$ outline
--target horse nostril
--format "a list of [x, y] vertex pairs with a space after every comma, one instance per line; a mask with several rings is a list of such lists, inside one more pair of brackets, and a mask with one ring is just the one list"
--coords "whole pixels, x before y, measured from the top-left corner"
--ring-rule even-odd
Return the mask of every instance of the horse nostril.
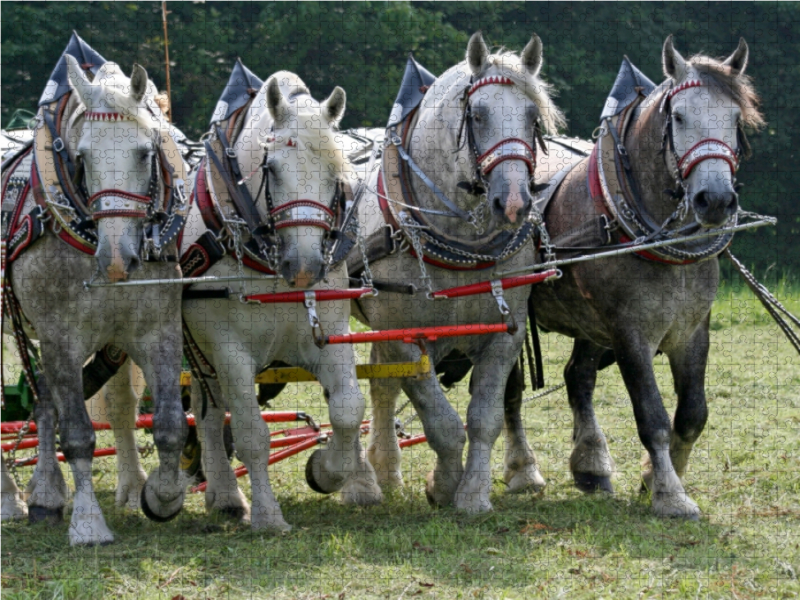
[[496, 196], [492, 201], [492, 205], [495, 211], [502, 213], [504, 212], [504, 208], [500, 196]]
[[709, 201], [707, 197], [706, 192], [702, 191], [697, 194], [694, 201], [696, 208], [700, 210], [701, 212], [707, 210], [709, 206]]

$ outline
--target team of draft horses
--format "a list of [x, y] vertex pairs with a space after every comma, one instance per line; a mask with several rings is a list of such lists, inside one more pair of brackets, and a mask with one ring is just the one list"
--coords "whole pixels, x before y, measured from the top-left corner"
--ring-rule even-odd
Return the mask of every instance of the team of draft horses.
[[[528, 322], [575, 339], [565, 378], [574, 425], [570, 466], [576, 486], [584, 492], [613, 491], [614, 462], [591, 401], [598, 369], [616, 361], [627, 388], [647, 459], [643, 478], [657, 516], [696, 519], [702, 512], [682, 486], [691, 451], [708, 418], [704, 382], [709, 345], [709, 314], [718, 284], [718, 255], [729, 245], [739, 209], [736, 174], [749, 149], [743, 130], [764, 125], [747, 70], [748, 47], [743, 39], [728, 59], [683, 58], [668, 37], [663, 47], [664, 82], [656, 85], [625, 58], [592, 143], [557, 135], [565, 122], [540, 75], [543, 47], [536, 34], [520, 53], [492, 53], [477, 33], [468, 42], [465, 60], [436, 78], [411, 58], [385, 131], [340, 132], [347, 96], [338, 86], [325, 101], [316, 101], [298, 75], [281, 70], [263, 82], [239, 62], [215, 109], [199, 163], [188, 167], [191, 146], [165, 116], [155, 87], [139, 64], [129, 77], [74, 35], [42, 94], [32, 143], [3, 166], [3, 207], [16, 194], [7, 232], [6, 323], [21, 347], [38, 340], [42, 372], [25, 363], [36, 392], [40, 454], [25, 502], [3, 466], [3, 518], [59, 519], [68, 491], [55, 457], [55, 423], [74, 479], [74, 507], [68, 534], [72, 545], [113, 542], [93, 489], [91, 464], [96, 438], [83, 400], [109, 377], [84, 375], [84, 362], [117, 351], [110, 363], [128, 358], [140, 367], [154, 398], [153, 434], [160, 462], [148, 476], [140, 465], [133, 432], [137, 408], [125, 368], [113, 375], [118, 387], [106, 410], [117, 444], [119, 470], [116, 501], [163, 522], [180, 512], [187, 486], [180, 459], [188, 429], [178, 385], [184, 353], [192, 366], [192, 399], [207, 480], [206, 507], [267, 530], [289, 530], [269, 482], [270, 432], [260, 413], [253, 381], [267, 364], [302, 366], [321, 382], [333, 431], [307, 461], [306, 479], [320, 493], [341, 492], [343, 502], [361, 505], [381, 503], [383, 490], [403, 483], [394, 411], [401, 390], [411, 401], [437, 459], [425, 485], [429, 502], [473, 513], [491, 510], [490, 452], [501, 433], [505, 436], [504, 478], [509, 492], [540, 491], [546, 486], [523, 425], [521, 356]], [[351, 313], [381, 337], [372, 346], [370, 363], [410, 363], [428, 356], [436, 376], [375, 379], [369, 384], [373, 417], [366, 452], [360, 445], [366, 402], [357, 384], [354, 354], [348, 336]], [[533, 272], [543, 261], [683, 235], [686, 241], [606, 260], [569, 264], [535, 280], [503, 274]], [[657, 350], [669, 358], [678, 399], [673, 419], [663, 406], [651, 364]], [[241, 492], [222, 440], [227, 411], [236, 451], [251, 477], [251, 501]], [[441, 389], [472, 370], [466, 424]]]

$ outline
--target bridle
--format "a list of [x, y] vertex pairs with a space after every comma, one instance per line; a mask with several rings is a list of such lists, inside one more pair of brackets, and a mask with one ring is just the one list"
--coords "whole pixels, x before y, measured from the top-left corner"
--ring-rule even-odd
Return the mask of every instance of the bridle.
[[[260, 166], [262, 176], [259, 188], [254, 198], [256, 204], [263, 191], [267, 212], [266, 223], [259, 229], [274, 243], [278, 242], [276, 234], [279, 229], [307, 226], [324, 229], [323, 243], [326, 269], [331, 266], [336, 244], [342, 237], [341, 228], [346, 226], [342, 219], [346, 205], [346, 192], [345, 185], [341, 179], [336, 179], [334, 194], [327, 205], [315, 200], [307, 199], [298, 199], [276, 206], [270, 190], [269, 176], [270, 172], [269, 161], [270, 147], [276, 143], [276, 137], [272, 132], [262, 145], [264, 153]], [[284, 146], [290, 148], [298, 148], [298, 139], [289, 137]]]
[[685, 199], [687, 191], [686, 181], [695, 167], [705, 160], [720, 159], [726, 162], [729, 167], [734, 187], [736, 183], [736, 175], [742, 158], [746, 156], [749, 146], [742, 128], [742, 124], [737, 124], [737, 149], [733, 150], [730, 146], [721, 140], [714, 138], [705, 138], [687, 150], [682, 156], [678, 154], [675, 148], [673, 122], [671, 108], [671, 101], [678, 94], [688, 89], [707, 86], [701, 80], [691, 79], [666, 91], [660, 107], [660, 112], [666, 115], [662, 135], [662, 151], [664, 155], [665, 164], [675, 180], [677, 188], [671, 195]]
[[[511, 78], [503, 76], [482, 77], [474, 82], [471, 77], [469, 86], [465, 89], [462, 99], [464, 106], [464, 112], [461, 122], [457, 143], [457, 151], [463, 148], [464, 141], [468, 143], [473, 156], [473, 181], [467, 185], [470, 192], [476, 194], [484, 194], [488, 186], [487, 178], [494, 168], [503, 162], [510, 160], [521, 160], [525, 165], [528, 171], [529, 181], [533, 181], [537, 160], [536, 148], [537, 142], [546, 155], [547, 150], [541, 132], [541, 125], [538, 117], [534, 125], [534, 140], [532, 145], [521, 139], [515, 137], [503, 139], [484, 152], [479, 149], [473, 127], [472, 107], [470, 99], [477, 90], [489, 85], [514, 86], [515, 82]], [[465, 140], [463, 134], [466, 129], [467, 136]]]
[[[143, 260], [162, 260], [165, 247], [178, 235], [185, 221], [186, 200], [182, 180], [174, 178], [174, 171], [165, 154], [159, 133], [154, 129], [153, 134], [154, 149], [150, 162], [150, 176], [146, 195], [139, 194], [111, 188], [101, 190], [89, 197], [86, 203], [90, 210], [92, 220], [97, 221], [105, 218], [126, 217], [145, 220], [141, 250]], [[96, 112], [88, 111], [84, 113], [84, 120], [104, 122], [137, 121], [133, 117], [117, 112]], [[162, 184], [159, 179], [159, 172], [163, 177], [163, 201], [158, 201]], [[78, 187], [84, 194], [86, 189], [85, 180]], [[81, 169], [84, 179], [86, 169]]]

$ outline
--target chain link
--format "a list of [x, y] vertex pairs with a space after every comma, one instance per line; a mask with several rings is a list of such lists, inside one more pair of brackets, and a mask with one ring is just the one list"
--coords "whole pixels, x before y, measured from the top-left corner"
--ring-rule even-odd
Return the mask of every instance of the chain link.
[[420, 278], [422, 285], [426, 288], [429, 298], [433, 293], [432, 281], [428, 273], [424, 261], [424, 255], [418, 232], [422, 228], [418, 226], [404, 210], [399, 213], [403, 229], [411, 243], [417, 258], [420, 270]]
[[19, 431], [14, 445], [9, 452], [9, 456], [6, 460], [6, 464], [10, 473], [14, 479], [18, 487], [21, 485], [17, 472], [16, 457], [16, 452], [20, 444], [24, 438], [29, 432], [31, 423], [33, 420], [35, 409], [32, 409], [28, 417], [24, 422], [24, 426]]

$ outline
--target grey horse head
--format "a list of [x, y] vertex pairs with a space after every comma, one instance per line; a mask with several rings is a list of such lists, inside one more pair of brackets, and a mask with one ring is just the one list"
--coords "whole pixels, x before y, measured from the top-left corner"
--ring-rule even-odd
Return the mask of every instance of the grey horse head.
[[723, 226], [738, 210], [735, 176], [740, 157], [747, 152], [743, 129], [744, 125], [757, 127], [764, 124], [757, 108], [759, 100], [750, 85], [750, 79], [744, 74], [748, 61], [749, 49], [743, 38], [736, 49], [725, 61], [717, 61], [701, 55], [685, 60], [675, 48], [671, 36], [665, 40], [662, 56], [664, 74], [670, 79], [671, 87], [666, 93], [662, 107], [667, 121], [665, 135], [670, 143], [667, 152], [668, 165], [682, 184], [688, 204], [693, 210], [697, 223], [706, 228]]
[[167, 135], [163, 121], [148, 101], [156, 89], [149, 81], [145, 69], [139, 65], [134, 65], [131, 77], [127, 78], [115, 63], [104, 63], [92, 82], [88, 79], [75, 58], [67, 55], [69, 81], [86, 110], [75, 126], [73, 147], [84, 168], [90, 208], [97, 224], [98, 246], [95, 254], [101, 275], [113, 282], [124, 280], [140, 266], [144, 223], [152, 196], [154, 161], [162, 135]]

